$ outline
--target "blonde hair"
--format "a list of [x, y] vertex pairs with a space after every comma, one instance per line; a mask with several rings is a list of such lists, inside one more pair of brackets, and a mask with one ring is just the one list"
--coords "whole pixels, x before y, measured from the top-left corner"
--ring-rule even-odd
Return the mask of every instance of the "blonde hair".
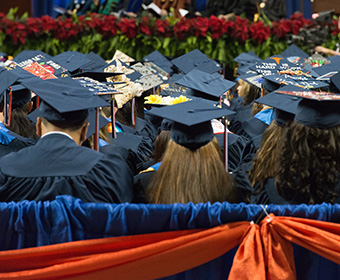
[[147, 189], [148, 202], [160, 204], [186, 203], [191, 202], [195, 203], [204, 202], [209, 202], [224, 201], [235, 202], [234, 193], [234, 185], [232, 177], [225, 171], [223, 163], [221, 159], [221, 152], [215, 137], [213, 140], [206, 145], [196, 150], [191, 150], [177, 144], [170, 139], [161, 165], [159, 169], [155, 174]]

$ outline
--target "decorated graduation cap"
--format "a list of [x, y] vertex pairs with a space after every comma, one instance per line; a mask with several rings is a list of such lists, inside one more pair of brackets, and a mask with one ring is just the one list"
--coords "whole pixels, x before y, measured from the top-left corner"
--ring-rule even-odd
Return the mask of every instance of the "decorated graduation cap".
[[153, 108], [147, 113], [149, 114], [160, 117], [173, 121], [174, 123], [171, 129], [171, 139], [178, 144], [192, 150], [195, 150], [209, 143], [214, 137], [214, 135], [210, 120], [233, 114], [235, 113], [229, 110], [220, 108], [212, 105], [211, 103], [204, 100], [195, 100], [171, 106], [168, 106], [160, 108]]
[[332, 73], [336, 73], [340, 71], [340, 56], [333, 57], [331, 63], [327, 64], [324, 65], [319, 67], [315, 67], [313, 70], [318, 74], [321, 76], [326, 75]]
[[91, 62], [91, 60], [87, 58], [86, 59], [86, 55], [75, 51], [69, 51], [62, 53], [53, 57], [53, 60], [65, 68], [71, 73], [79, 71], [87, 64]]
[[316, 89], [320, 88], [327, 87], [330, 85], [326, 83], [309, 77], [303, 76], [295, 76], [284, 74], [280, 75], [278, 74], [274, 74], [272, 75], [268, 75], [263, 78], [274, 83], [280, 86], [286, 85], [290, 85], [299, 87], [307, 89]]
[[[274, 121], [277, 125], [282, 126], [289, 122], [293, 120], [296, 112], [299, 101], [303, 98], [300, 97], [280, 94], [273, 92], [257, 99], [256, 102], [269, 106], [274, 108]], [[284, 91], [293, 91], [291, 90], [299, 91], [304, 90], [298, 87], [290, 86], [285, 86], [281, 88]]]
[[18, 63], [36, 56], [38, 55], [42, 55], [44, 57], [48, 59], [53, 59], [53, 57], [42, 51], [38, 50], [23, 50], [23, 51], [16, 56], [15, 55], [14, 61], [18, 62]]
[[172, 73], [173, 71], [171, 67], [174, 65], [162, 54], [159, 51], [155, 50], [155, 51], [149, 54], [142, 59], [145, 61], [147, 61], [152, 62], [168, 73]]
[[297, 107], [295, 117], [295, 121], [309, 127], [324, 129], [322, 128], [328, 128], [340, 125], [340, 95], [332, 93], [324, 92], [312, 91], [278, 90], [277, 93], [285, 94], [300, 97], [302, 98]]
[[171, 61], [179, 70], [185, 74], [189, 73], [189, 72], [195, 68], [197, 69], [211, 74], [217, 72], [222, 69], [221, 68], [219, 64], [215, 61], [211, 59], [210, 60], [207, 56], [197, 49], [194, 50], [179, 57]]
[[255, 64], [256, 65], [251, 66], [250, 69], [256, 72], [265, 76], [267, 75], [271, 75], [275, 74], [279, 71], [284, 70], [291, 68], [296, 68], [298, 67], [294, 64], [290, 62], [285, 58], [281, 56], [271, 56], [263, 61]]
[[80, 84], [70, 78], [46, 80], [45, 81], [35, 78], [31, 79], [27, 79], [21, 82], [24, 86], [32, 91], [44, 101], [39, 108], [39, 112], [40, 116], [45, 118], [50, 121], [69, 122], [78, 121], [87, 117], [88, 113], [88, 109], [106, 106], [106, 102], [96, 95], [80, 85]]
[[72, 75], [72, 77], [87, 77], [96, 80], [100, 82], [106, 82], [106, 78], [110, 78], [111, 77], [122, 74], [122, 73], [105, 72], [95, 71], [88, 71], [86, 72], [82, 72]]
[[192, 89], [196, 92], [201, 93], [202, 97], [206, 97], [208, 96], [214, 99], [219, 99], [221, 95], [222, 95], [236, 85], [236, 83], [227, 80], [223, 78], [220, 74], [216, 73], [210, 74], [204, 72], [197, 69], [194, 69], [175, 83]]

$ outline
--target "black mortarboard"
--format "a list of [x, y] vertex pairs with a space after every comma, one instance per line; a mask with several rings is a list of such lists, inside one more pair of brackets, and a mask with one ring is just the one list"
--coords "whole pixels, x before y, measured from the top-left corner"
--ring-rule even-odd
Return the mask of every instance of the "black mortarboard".
[[280, 55], [283, 57], [300, 57], [306, 59], [310, 56], [294, 44], [291, 44], [290, 46], [283, 51]]
[[334, 88], [335, 86], [335, 91], [339, 93], [340, 93], [340, 73], [337, 73], [337, 74], [333, 76], [330, 78], [331, 84], [333, 87]]
[[[88, 119], [89, 124], [88, 128], [86, 138], [88, 138], [94, 134], [95, 134], [95, 110], [91, 109], [89, 110]], [[29, 120], [35, 125], [37, 121], [37, 117], [41, 116], [40, 115], [40, 113], [39, 109], [36, 109], [28, 115], [27, 114], [27, 119]], [[100, 115], [99, 116], [99, 129], [100, 129], [110, 122], [104, 117]]]
[[195, 68], [202, 71], [209, 73], [213, 73], [217, 72], [222, 69], [221, 68], [219, 64], [213, 60], [208, 58], [207, 56], [197, 49], [194, 50], [175, 59], [171, 61], [179, 70], [185, 74], [189, 73], [189, 72]]
[[209, 74], [205, 72], [201, 71], [197, 69], [194, 69], [191, 71], [182, 78], [175, 83], [193, 89], [206, 95], [210, 96], [214, 98], [220, 98], [221, 95], [236, 85], [234, 82], [224, 79], [221, 75], [217, 73]]
[[336, 72], [340, 71], [340, 55], [338, 61], [330, 62], [332, 63], [326, 64], [324, 65], [319, 67], [315, 67], [314, 70], [317, 74], [322, 75], [320, 76], [327, 74], [331, 72]]
[[70, 72], [75, 72], [82, 69], [84, 66], [91, 62], [91, 60], [87, 58], [86, 59], [86, 55], [75, 51], [68, 51], [63, 53], [62, 53], [53, 57], [53, 60], [65, 68]]
[[42, 55], [44, 57], [48, 59], [53, 59], [53, 57], [42, 51], [38, 50], [23, 50], [23, 51], [16, 56], [15, 55], [14, 61], [19, 63], [25, 60], [29, 59], [38, 55]]
[[178, 144], [190, 149], [193, 150], [200, 148], [210, 142], [214, 137], [214, 135], [210, 120], [233, 114], [235, 112], [225, 109], [219, 108], [204, 100], [194, 100], [188, 102], [160, 108], [153, 108], [147, 113], [149, 114], [164, 118], [173, 121], [174, 123], [171, 130], [171, 139]]
[[278, 90], [277, 92], [279, 93], [291, 95], [300, 97], [304, 98], [298, 104], [295, 116], [295, 121], [309, 127], [321, 128], [328, 128], [340, 125], [340, 95], [331, 93], [324, 92], [310, 91], [288, 91]]
[[149, 54], [143, 58], [144, 61], [148, 61], [152, 62], [168, 73], [170, 73], [173, 71], [171, 67], [174, 65], [162, 54], [159, 51], [155, 50], [155, 51]]
[[90, 62], [83, 66], [83, 70], [86, 71], [91, 72], [89, 71], [94, 71], [103, 67], [107, 65], [106, 61], [100, 56], [97, 54], [93, 52], [91, 52], [85, 56], [86, 58], [90, 60]]
[[100, 82], [105, 82], [107, 81], [106, 78], [111, 77], [122, 74], [122, 73], [103, 72], [90, 71], [86, 72], [82, 72], [75, 74], [72, 75], [72, 77], [87, 77], [91, 78]]
[[249, 52], [247, 53], [243, 52], [234, 59], [234, 61], [241, 64], [245, 64], [253, 62], [258, 62], [263, 61], [253, 52]]
[[[289, 122], [293, 120], [299, 102], [302, 98], [294, 96], [285, 95], [273, 92], [262, 97], [258, 98], [255, 102], [263, 104], [274, 108], [274, 121], [277, 125], [282, 126]], [[283, 90], [291, 90], [300, 91], [304, 89], [292, 86], [285, 86], [280, 89]]]
[[11, 89], [13, 94], [12, 97], [12, 108], [17, 108], [22, 106], [29, 102], [31, 99], [31, 93], [28, 89], [21, 85], [15, 85], [11, 87]]
[[39, 112], [40, 116], [45, 118], [50, 121], [57, 121], [70, 122], [86, 117], [88, 113], [88, 109], [95, 108], [103, 106], [107, 106], [107, 103], [98, 96], [94, 94], [87, 89], [83, 87], [77, 82], [69, 78], [60, 79], [42, 80], [37, 78], [22, 80], [22, 84], [27, 88], [32, 91], [43, 100], [39, 108]]

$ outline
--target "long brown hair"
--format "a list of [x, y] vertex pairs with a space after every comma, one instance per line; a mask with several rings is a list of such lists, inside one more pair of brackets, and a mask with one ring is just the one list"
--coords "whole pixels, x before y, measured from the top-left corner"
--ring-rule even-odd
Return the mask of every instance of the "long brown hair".
[[170, 138], [170, 131], [168, 130], [162, 130], [156, 138], [154, 146], [154, 150], [153, 157], [155, 163], [162, 161], [164, 155]]
[[304, 203], [313, 204], [325, 202], [334, 203], [339, 194], [338, 186], [340, 165], [340, 126], [321, 129], [308, 127], [293, 121], [290, 127], [285, 130], [280, 146], [282, 147], [281, 161], [276, 179], [276, 187], [280, 195], [289, 200], [293, 200], [298, 197], [299, 203]]
[[234, 193], [234, 185], [232, 177], [225, 171], [221, 158], [221, 153], [216, 138], [206, 145], [198, 149], [193, 151], [175, 143], [174, 141], [170, 139], [159, 170], [155, 173], [154, 177], [147, 189], [148, 202], [162, 204], [182, 203], [195, 202], [193, 203], [224, 201], [235, 202]]
[[245, 106], [250, 104], [256, 99], [260, 97], [260, 89], [254, 85], [250, 84], [245, 81], [241, 79], [239, 81], [239, 86], [240, 84], [241, 88], [242, 89], [238, 90], [238, 96], [240, 97], [244, 97], [244, 100], [243, 105]]
[[275, 124], [275, 122], [272, 122], [263, 134], [261, 146], [257, 152], [253, 162], [252, 168], [249, 173], [249, 178], [253, 187], [256, 183], [261, 182], [268, 178], [277, 176], [280, 151], [279, 141], [282, 136], [282, 131], [284, 128]]

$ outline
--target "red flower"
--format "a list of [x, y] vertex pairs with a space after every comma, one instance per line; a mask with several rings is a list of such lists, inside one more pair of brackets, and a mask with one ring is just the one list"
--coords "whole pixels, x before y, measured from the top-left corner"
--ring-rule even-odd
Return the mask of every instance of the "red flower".
[[340, 32], [338, 21], [339, 20], [333, 20], [331, 28], [333, 29], [333, 30], [331, 34], [334, 36], [338, 35]]
[[257, 41], [258, 44], [260, 44], [267, 39], [270, 35], [270, 28], [266, 26], [265, 26], [263, 22], [259, 21], [260, 22], [254, 23], [250, 26], [250, 32], [253, 39]]
[[120, 28], [121, 33], [126, 35], [129, 38], [135, 38], [137, 35], [137, 28], [135, 19], [128, 19], [124, 18], [118, 23], [118, 27]]
[[209, 27], [209, 20], [207, 18], [203, 17], [197, 17], [193, 19], [193, 26], [195, 29], [195, 36], [197, 37], [201, 36], [205, 37]]
[[181, 20], [174, 25], [173, 30], [174, 33], [176, 37], [180, 40], [184, 40], [186, 36], [185, 36], [188, 31], [189, 31], [191, 26], [191, 22], [185, 18], [181, 18]]
[[282, 19], [278, 22], [274, 22], [272, 27], [272, 31], [273, 35], [277, 36], [279, 39], [286, 36], [286, 34], [290, 32], [291, 30], [291, 22], [290, 20]]
[[56, 26], [56, 21], [50, 17], [48, 16], [43, 16], [41, 17], [42, 23], [42, 27], [45, 31], [49, 32], [51, 30], [55, 30]]
[[141, 32], [147, 35], [151, 35], [150, 25], [149, 18], [150, 17], [143, 17], [139, 25]]
[[211, 38], [213, 39], [217, 39], [221, 37], [222, 35], [227, 34], [229, 30], [233, 25], [234, 23], [230, 21], [225, 21], [224, 19], [220, 19], [213, 15], [213, 16], [210, 17], [209, 22], [209, 26], [211, 34]]
[[155, 28], [159, 35], [163, 36], [164, 37], [170, 37], [171, 35], [171, 33], [169, 29], [170, 24], [168, 20], [167, 19], [161, 20], [162, 19], [157, 19], [155, 22]]
[[242, 42], [245, 42], [248, 38], [249, 40], [249, 30], [248, 26], [249, 24], [249, 20], [241, 18], [238, 16], [237, 15], [236, 20], [234, 26], [233, 30], [232, 28], [231, 36], [234, 36]]

